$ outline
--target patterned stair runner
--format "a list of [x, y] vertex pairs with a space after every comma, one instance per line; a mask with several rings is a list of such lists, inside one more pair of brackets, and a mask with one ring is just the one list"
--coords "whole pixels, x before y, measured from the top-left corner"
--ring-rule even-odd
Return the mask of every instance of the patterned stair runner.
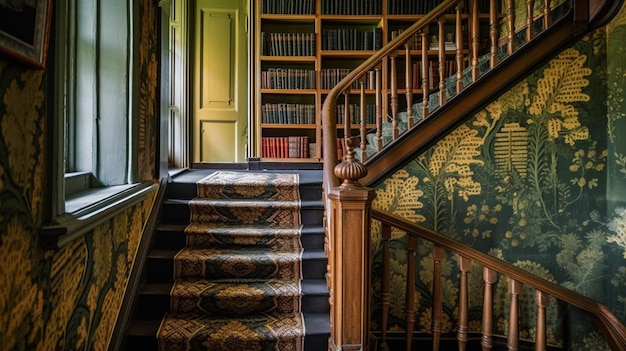
[[300, 200], [297, 174], [245, 173], [218, 171], [198, 182], [198, 196], [190, 201], [191, 223], [186, 227], [187, 245], [176, 256], [174, 262], [175, 283], [171, 291], [171, 309], [162, 320], [157, 336], [160, 351], [183, 350], [187, 351], [198, 350], [282, 350], [303, 351], [304, 325], [301, 311], [302, 245], [300, 239]]

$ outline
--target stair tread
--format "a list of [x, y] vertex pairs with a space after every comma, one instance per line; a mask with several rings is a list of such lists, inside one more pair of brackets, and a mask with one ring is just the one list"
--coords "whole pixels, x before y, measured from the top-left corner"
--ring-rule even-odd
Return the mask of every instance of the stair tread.
[[[301, 286], [303, 295], [328, 295], [328, 290], [326, 280], [322, 279], [303, 279], [301, 282]], [[145, 295], [169, 295], [174, 284], [168, 283], [147, 283], [142, 286], [139, 293]], [[222, 282], [220, 281], [228, 282], [228, 280], [213, 280], [213, 282]], [[183, 281], [188, 279], [182, 278], [175, 281]], [[245, 281], [245, 279], [239, 279], [236, 281]]]

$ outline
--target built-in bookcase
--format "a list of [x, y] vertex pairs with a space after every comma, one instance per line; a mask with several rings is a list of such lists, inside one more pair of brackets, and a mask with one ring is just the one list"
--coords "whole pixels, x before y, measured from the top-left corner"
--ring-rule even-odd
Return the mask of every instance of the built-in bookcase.
[[[285, 161], [319, 162], [321, 155], [321, 108], [327, 94], [338, 82], [362, 62], [429, 11], [440, 3], [436, 0], [413, 1], [397, 0], [255, 0], [255, 49], [257, 54], [255, 64], [255, 90], [254, 105], [257, 139], [257, 155], [265, 160], [278, 159]], [[398, 93], [404, 94], [408, 84], [416, 95], [421, 93], [421, 74], [430, 74], [430, 90], [436, 88], [440, 72], [454, 72], [454, 57], [456, 50], [453, 33], [454, 12], [447, 16], [451, 24], [446, 39], [446, 55], [450, 56], [450, 68], [446, 67], [442, 70], [433, 62], [426, 72], [421, 68], [422, 47], [422, 37], [417, 33], [409, 43], [412, 57], [412, 76], [408, 83], [403, 70], [406, 64], [402, 55], [398, 55]], [[363, 80], [352, 85], [350, 96], [338, 103], [338, 134], [343, 137], [344, 123], [349, 120], [355, 132], [360, 126], [359, 116], [361, 111], [359, 94], [363, 85], [366, 95], [365, 102], [366, 128], [375, 128], [375, 73], [371, 70]], [[388, 115], [390, 94], [389, 60], [380, 64], [382, 93], [383, 115]], [[432, 28], [426, 38], [429, 42], [427, 46], [429, 54], [438, 55], [438, 28]], [[464, 50], [470, 50], [467, 38], [464, 42]], [[485, 13], [489, 10], [481, 7], [480, 11]], [[399, 102], [402, 108], [402, 94]]]

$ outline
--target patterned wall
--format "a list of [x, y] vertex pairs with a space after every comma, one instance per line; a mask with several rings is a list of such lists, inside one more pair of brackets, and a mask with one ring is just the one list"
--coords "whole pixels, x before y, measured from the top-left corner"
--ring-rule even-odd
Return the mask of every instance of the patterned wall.
[[[0, 287], [0, 350], [103, 350], [107, 347], [119, 309], [140, 238], [153, 201], [153, 196], [94, 229], [92, 233], [75, 240], [59, 250], [42, 251], [38, 234], [44, 208], [45, 180], [47, 176], [46, 160], [51, 156], [45, 148], [48, 131], [46, 81], [52, 70], [32, 70], [10, 60], [0, 58], [0, 272], [2, 276]], [[137, 168], [141, 178], [153, 180], [154, 167], [156, 112], [156, 5], [152, 1], [142, 0], [140, 6], [142, 32], [140, 39], [140, 70], [141, 89], [138, 109], [140, 117], [141, 142]]]
[[[619, 136], [626, 127], [626, 79], [626, 6], [608, 27], [593, 32], [560, 54], [489, 105], [424, 153], [378, 186], [374, 207], [392, 212], [447, 235], [547, 279], [604, 303], [622, 320], [626, 320], [626, 141]], [[586, 317], [552, 302], [549, 308], [549, 344], [564, 346], [568, 349], [607, 350], [597, 331]], [[432, 274], [431, 246], [418, 243], [416, 301], [418, 307], [417, 330], [430, 331]], [[391, 295], [391, 312], [394, 329], [403, 329], [405, 299], [403, 286], [406, 267], [405, 236], [395, 232], [392, 246], [398, 249], [392, 260]], [[447, 257], [443, 265], [444, 309], [444, 331], [454, 331], [457, 313], [458, 271], [454, 257]], [[482, 301], [482, 269], [476, 266], [472, 272], [470, 286], [471, 330], [478, 332]], [[521, 297], [524, 304], [520, 337], [533, 340], [535, 331], [535, 306], [533, 293], [526, 289]], [[496, 331], [504, 336], [508, 317], [507, 281], [500, 279], [497, 285], [495, 312], [498, 317]], [[375, 271], [380, 276], [380, 228], [373, 227]], [[380, 295], [380, 283], [374, 282], [375, 299]], [[373, 324], [378, 325], [380, 311], [375, 310]], [[574, 336], [567, 341], [565, 335]]]

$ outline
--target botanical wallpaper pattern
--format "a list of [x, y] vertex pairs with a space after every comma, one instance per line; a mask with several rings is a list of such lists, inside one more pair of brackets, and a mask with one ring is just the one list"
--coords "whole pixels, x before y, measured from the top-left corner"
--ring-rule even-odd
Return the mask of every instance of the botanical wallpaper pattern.
[[[103, 350], [107, 348], [119, 310], [144, 225], [151, 209], [154, 195], [96, 228], [90, 233], [57, 250], [43, 250], [37, 233], [43, 221], [46, 193], [45, 185], [49, 170], [48, 134], [48, 118], [47, 81], [53, 70], [31, 70], [16, 62], [0, 57], [0, 270], [2, 277], [0, 288], [0, 350]], [[154, 172], [156, 93], [156, 4], [148, 0], [142, 0], [139, 4], [143, 31], [139, 41], [141, 56], [139, 67], [140, 79], [143, 83], [139, 97], [140, 128], [142, 141], [137, 168], [142, 179], [152, 180]]]
[[[394, 213], [453, 238], [607, 305], [622, 321], [626, 321], [626, 145], [619, 132], [626, 129], [626, 78], [626, 10], [622, 9], [620, 15], [604, 28], [594, 31], [567, 49], [490, 104], [431, 148], [377, 186], [373, 207]], [[548, 343], [574, 350], [607, 350], [603, 339], [588, 317], [552, 300], [548, 308]], [[406, 257], [406, 241], [403, 233], [393, 232], [391, 246], [395, 250], [391, 262], [391, 292], [390, 323], [394, 331], [404, 329]], [[430, 332], [430, 306], [433, 277], [432, 245], [419, 241], [416, 260], [416, 330]], [[444, 320], [444, 332], [455, 332], [458, 309], [458, 270], [455, 256], [446, 256], [443, 262]], [[479, 332], [482, 309], [482, 268], [474, 263], [469, 280], [470, 331]], [[534, 292], [524, 287], [521, 297], [520, 338], [534, 340], [536, 311]], [[496, 284], [495, 333], [505, 335], [508, 322], [508, 281], [500, 278]], [[381, 276], [381, 254], [380, 225], [373, 223], [374, 276]], [[380, 327], [380, 312], [374, 303], [373, 326]], [[374, 299], [380, 299], [380, 283], [373, 279]]]

